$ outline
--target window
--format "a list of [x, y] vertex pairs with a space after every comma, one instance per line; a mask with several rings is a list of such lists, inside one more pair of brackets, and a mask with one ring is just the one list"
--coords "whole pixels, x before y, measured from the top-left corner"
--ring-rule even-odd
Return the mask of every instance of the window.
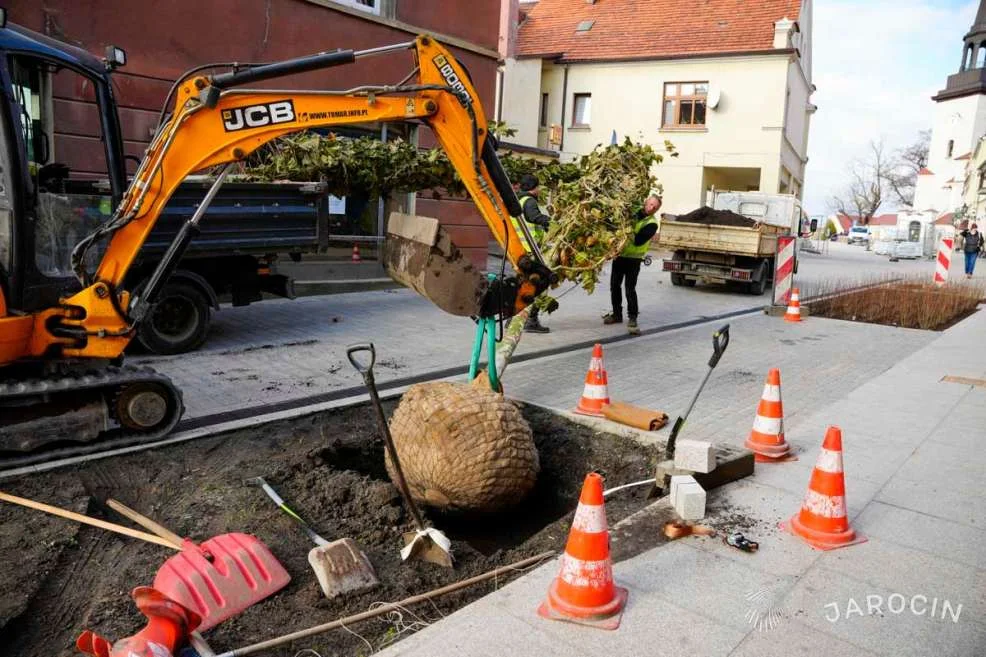
[[589, 127], [591, 116], [591, 94], [583, 93], [574, 94], [572, 120], [572, 127]]
[[547, 120], [549, 93], [542, 93], [541, 98], [540, 110], [539, 117], [539, 126], [543, 128], [547, 128]]
[[13, 205], [11, 172], [9, 162], [9, 154], [7, 115], [6, 108], [1, 108], [0, 113], [0, 271], [12, 276], [13, 252]]
[[334, 0], [339, 4], [355, 8], [366, 11], [370, 13], [379, 15], [381, 13], [380, 8], [381, 0]]
[[954, 148], [954, 140], [949, 140], [947, 144], [947, 157], [952, 157]]
[[706, 107], [708, 91], [708, 82], [696, 82], [665, 83], [664, 88], [663, 120], [661, 124], [665, 127], [681, 127], [704, 126], [706, 121]]

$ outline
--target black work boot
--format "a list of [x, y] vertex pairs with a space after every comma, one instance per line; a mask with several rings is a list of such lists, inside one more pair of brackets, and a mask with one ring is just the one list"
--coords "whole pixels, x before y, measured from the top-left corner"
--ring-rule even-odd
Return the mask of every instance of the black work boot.
[[550, 332], [550, 328], [543, 326], [540, 322], [538, 318], [528, 318], [524, 327], [524, 332], [533, 333], [545, 334]]
[[635, 336], [641, 334], [637, 321], [636, 317], [630, 317], [627, 325], [628, 333]]
[[622, 313], [618, 312], [611, 312], [603, 316], [603, 324], [606, 325], [619, 324], [623, 323]]

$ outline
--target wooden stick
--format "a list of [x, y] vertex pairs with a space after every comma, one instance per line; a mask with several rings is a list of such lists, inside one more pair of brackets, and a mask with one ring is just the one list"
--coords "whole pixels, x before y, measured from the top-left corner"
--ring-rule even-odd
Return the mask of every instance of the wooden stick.
[[114, 499], [110, 498], [105, 501], [109, 507], [158, 536], [170, 542], [175, 549], [180, 550], [184, 540], [179, 536], [150, 518], [139, 513], [120, 502]]
[[0, 492], [0, 500], [23, 506], [82, 523], [97, 527], [180, 551], [180, 546], [175, 546], [170, 542], [157, 536], [123, 526], [101, 520], [77, 513], [24, 498], [19, 497]]
[[311, 636], [374, 617], [420, 602], [476, 584], [511, 571], [533, 565], [555, 554], [555, 551], [547, 551], [535, 556], [444, 587], [422, 594], [406, 598], [396, 603], [388, 603], [376, 608], [327, 623], [233, 650], [221, 653], [215, 657], [238, 657], [288, 643], [295, 640]]

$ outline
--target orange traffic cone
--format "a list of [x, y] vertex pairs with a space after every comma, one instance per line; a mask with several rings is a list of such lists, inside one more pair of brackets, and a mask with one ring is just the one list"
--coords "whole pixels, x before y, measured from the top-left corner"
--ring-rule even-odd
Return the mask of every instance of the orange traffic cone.
[[799, 293], [799, 289], [795, 287], [796, 288], [792, 288], [791, 295], [788, 307], [784, 316], [784, 320], [790, 322], [802, 322], [801, 315]]
[[360, 252], [358, 244], [354, 244], [352, 252], [352, 262], [357, 263], [361, 262]]
[[583, 393], [574, 412], [585, 415], [603, 417], [602, 408], [610, 403], [608, 392], [608, 376], [603, 364], [602, 345], [597, 343], [594, 347], [589, 368], [586, 375]]
[[821, 451], [818, 457], [801, 510], [788, 521], [781, 524], [782, 528], [801, 538], [816, 549], [828, 550], [864, 542], [865, 538], [856, 534], [848, 523], [842, 455], [842, 434], [838, 427], [830, 426], [827, 430]]
[[783, 422], [783, 411], [779, 370], [775, 368], [769, 371], [750, 435], [744, 445], [754, 453], [757, 462], [778, 462], [797, 459], [790, 452], [790, 447], [785, 438]]
[[544, 618], [567, 621], [603, 629], [616, 630], [619, 626], [628, 595], [627, 589], [614, 586], [609, 549], [609, 535], [605, 512], [602, 476], [591, 472], [585, 479], [565, 551], [561, 558], [560, 572], [549, 587], [546, 599], [539, 607], [538, 614]]

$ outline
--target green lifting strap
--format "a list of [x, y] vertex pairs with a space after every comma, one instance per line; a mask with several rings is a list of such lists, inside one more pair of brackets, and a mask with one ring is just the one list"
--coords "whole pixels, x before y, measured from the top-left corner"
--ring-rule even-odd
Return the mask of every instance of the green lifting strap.
[[[488, 377], [492, 390], [499, 391], [500, 387], [498, 375], [496, 368], [496, 317], [479, 317], [477, 321], [477, 327], [473, 347], [469, 371], [469, 381], [476, 379], [485, 334], [486, 339], [489, 364], [487, 370]], [[495, 280], [495, 275], [489, 274], [489, 280]]]

